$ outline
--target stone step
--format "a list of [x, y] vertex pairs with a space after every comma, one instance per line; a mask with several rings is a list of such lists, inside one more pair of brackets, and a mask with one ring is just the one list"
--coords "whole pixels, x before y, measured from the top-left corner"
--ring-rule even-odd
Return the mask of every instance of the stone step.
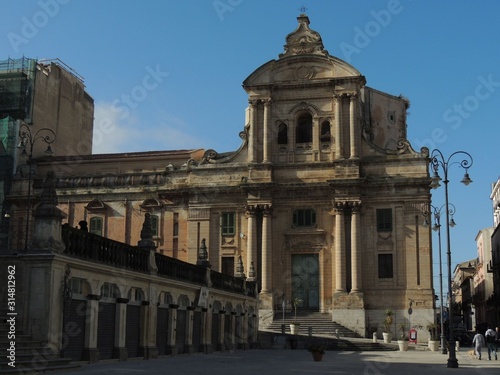
[[298, 349], [307, 349], [310, 344], [320, 345], [324, 346], [326, 350], [341, 351], [392, 351], [397, 350], [397, 345], [386, 345], [379, 342], [375, 343], [366, 339], [350, 338], [340, 338], [340, 339], [322, 336], [312, 336], [297, 334], [298, 335], [283, 334], [267, 331], [259, 331], [259, 344], [261, 348], [269, 349], [273, 348]]
[[[80, 368], [81, 366], [76, 363], [72, 363], [70, 359], [64, 358], [60, 358], [60, 354], [53, 354], [46, 348], [42, 347], [42, 343], [38, 340], [34, 340], [31, 335], [25, 335], [16, 326], [15, 340], [8, 339], [9, 325], [4, 319], [0, 323], [0, 350], [3, 354], [0, 358], [0, 374], [32, 374], [52, 372]], [[9, 358], [10, 342], [15, 341], [15, 361]]]
[[79, 369], [81, 366], [77, 364], [67, 362], [69, 363], [55, 365], [43, 366], [33, 368], [30, 364], [26, 364], [16, 363], [16, 367], [0, 368], [0, 374], [22, 374], [31, 375], [39, 373], [44, 374], [52, 372], [63, 371], [74, 369]]
[[331, 320], [331, 316], [329, 314], [316, 312], [307, 312], [301, 311], [295, 318], [295, 314], [285, 313], [283, 320], [283, 315], [276, 314], [273, 322], [265, 328], [267, 330], [282, 333], [282, 325], [285, 324], [285, 333], [290, 333], [290, 323], [300, 323], [299, 334], [310, 334], [312, 329], [312, 334], [317, 334], [337, 336], [337, 332], [342, 337], [360, 337], [358, 334], [339, 324]]

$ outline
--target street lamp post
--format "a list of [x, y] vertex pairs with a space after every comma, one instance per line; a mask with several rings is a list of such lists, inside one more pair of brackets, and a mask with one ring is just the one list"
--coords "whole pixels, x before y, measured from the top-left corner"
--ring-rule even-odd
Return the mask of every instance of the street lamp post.
[[56, 137], [54, 131], [48, 128], [41, 128], [33, 134], [28, 126], [23, 123], [19, 129], [19, 137], [20, 141], [19, 146], [22, 150], [21, 155], [28, 158], [27, 165], [28, 163], [28, 180], [27, 203], [26, 225], [25, 232], [25, 239], [24, 250], [28, 250], [29, 230], [29, 226], [30, 222], [29, 218], [30, 214], [31, 194], [32, 165], [33, 153], [33, 149], [37, 141], [41, 140], [47, 144], [45, 152], [46, 155], [52, 155], [51, 145], [55, 140]]
[[[431, 188], [435, 189], [440, 186], [440, 181], [444, 182], [445, 192], [446, 233], [447, 237], [447, 257], [448, 279], [448, 292], [449, 298], [448, 302], [449, 316], [449, 340], [448, 351], [449, 355], [447, 363], [447, 368], [458, 368], [458, 361], [456, 357], [452, 307], [453, 301], [452, 289], [451, 264], [450, 224], [450, 205], [448, 195], [448, 175], [449, 165], [458, 164], [461, 168], [465, 169], [465, 173], [461, 182], [467, 186], [472, 182], [468, 174], [468, 169], [472, 166], [473, 162], [472, 156], [468, 153], [464, 151], [457, 151], [453, 153], [446, 159], [440, 150], [434, 149], [430, 156], [430, 165], [433, 171], [433, 175], [431, 178]], [[460, 162], [451, 162], [453, 156], [464, 157]], [[440, 178], [438, 171], [441, 168], [444, 175], [444, 180]]]
[[[447, 349], [445, 344], [444, 325], [443, 283], [442, 274], [442, 259], [441, 236], [441, 222], [440, 222], [442, 211], [445, 205], [442, 205], [439, 209], [431, 204], [430, 207], [434, 216], [434, 224], [431, 229], [438, 232], [438, 237], [439, 268], [440, 292], [440, 331], [441, 331], [440, 335], [441, 353], [443, 354], [447, 354]], [[450, 227], [454, 227], [456, 224], [453, 218], [453, 216], [456, 210], [454, 205], [450, 203], [449, 205], [451, 206], [450, 211], [451, 219], [449, 223], [448, 223]], [[425, 219], [424, 223], [424, 227], [430, 226], [430, 223]], [[424, 211], [424, 216], [428, 216], [428, 213]]]

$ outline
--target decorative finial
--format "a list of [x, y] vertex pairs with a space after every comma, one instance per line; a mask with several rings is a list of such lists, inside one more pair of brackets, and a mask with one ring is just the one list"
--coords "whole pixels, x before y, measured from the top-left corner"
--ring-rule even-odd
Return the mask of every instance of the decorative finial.
[[303, 5], [300, 9], [299, 7], [299, 11], [303, 14], [307, 11], [307, 8], [304, 6]]
[[201, 244], [199, 248], [198, 253], [197, 265], [205, 266], [207, 267], [211, 267], [208, 257], [208, 250], [206, 244], [206, 240], [204, 237], [201, 241]]
[[138, 246], [143, 248], [147, 248], [151, 250], [155, 250], [156, 248], [156, 244], [152, 239], [151, 220], [151, 216], [149, 212], [145, 213], [144, 221], [140, 236], [141, 236], [141, 240], [138, 241]]
[[240, 278], [245, 278], [244, 269], [243, 263], [241, 255], [239, 255], [237, 264], [235, 277]]

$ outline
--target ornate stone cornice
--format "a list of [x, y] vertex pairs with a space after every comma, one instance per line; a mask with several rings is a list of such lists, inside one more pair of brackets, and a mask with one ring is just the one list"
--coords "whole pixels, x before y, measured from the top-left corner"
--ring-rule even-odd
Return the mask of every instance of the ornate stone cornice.
[[317, 252], [325, 248], [326, 248], [325, 231], [316, 229], [317, 230], [301, 231], [293, 231], [285, 232], [285, 237], [284, 246], [290, 251], [313, 252]]

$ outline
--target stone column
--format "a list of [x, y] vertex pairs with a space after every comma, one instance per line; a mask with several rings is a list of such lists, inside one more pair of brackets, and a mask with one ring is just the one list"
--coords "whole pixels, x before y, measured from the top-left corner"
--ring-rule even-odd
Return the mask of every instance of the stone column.
[[156, 337], [157, 315], [157, 305], [154, 297], [152, 301], [143, 301], [141, 307], [141, 335], [139, 353], [146, 359], [154, 359], [158, 358], [158, 349], [156, 345]]
[[218, 343], [212, 343], [212, 328], [213, 330], [212, 324], [213, 316], [214, 312], [210, 309], [203, 308], [202, 313], [203, 327], [202, 338], [203, 352], [207, 354], [211, 353], [217, 349]]
[[335, 106], [335, 159], [343, 159], [342, 134], [341, 123], [342, 109], [341, 111], [342, 103], [342, 95], [336, 95], [333, 97]]
[[[247, 206], [248, 223], [247, 236], [247, 270], [250, 270], [252, 264], [256, 258], [256, 219], [255, 214], [256, 206]], [[250, 273], [249, 276], [248, 280], [250, 280]]]
[[219, 330], [218, 335], [217, 350], [222, 352], [225, 351], [225, 314], [225, 310], [220, 310], [218, 315], [219, 323]]
[[86, 316], [85, 335], [84, 346], [83, 359], [91, 363], [97, 363], [99, 360], [99, 353], [97, 347], [98, 318], [99, 303], [98, 298], [99, 300], [100, 296], [93, 294], [89, 294], [87, 297], [88, 300], [86, 306]]
[[358, 158], [358, 150], [357, 143], [358, 145], [357, 137], [358, 131], [357, 133], [356, 112], [357, 94], [351, 94], [350, 97], [350, 159], [354, 159]]
[[[318, 155], [318, 150], [319, 152], [321, 148], [320, 145], [320, 128], [321, 124], [320, 123], [320, 119], [316, 118], [312, 118], [312, 147], [313, 153], [314, 155]], [[315, 161], [319, 161], [319, 159], [314, 158], [313, 160]]]
[[361, 241], [360, 211], [361, 207], [359, 202], [354, 202], [352, 205], [351, 238], [351, 281], [352, 285], [351, 289], [351, 293], [361, 292], [361, 277], [362, 273], [361, 264], [361, 259], [360, 255], [361, 251], [361, 246], [360, 239]]
[[229, 326], [230, 324], [229, 331], [229, 337], [227, 337], [227, 345], [230, 349], [231, 350], [235, 350], [236, 348], [236, 333], [235, 335], [236, 327], [236, 314], [238, 314], [234, 311], [230, 313]]
[[127, 305], [130, 299], [124, 298], [118, 298], [116, 301], [115, 326], [115, 334], [113, 354], [113, 358], [117, 358], [119, 361], [123, 361], [127, 360], [128, 356], [126, 345], [126, 338], [127, 316]]
[[[194, 348], [193, 344], [193, 340], [194, 318], [194, 307], [188, 306], [186, 309], [186, 332], [185, 349], [185, 353], [192, 354], [199, 348]], [[204, 338], [202, 333], [202, 335], [202, 341]]]
[[248, 145], [248, 163], [256, 163], [255, 151], [255, 147], [257, 135], [256, 122], [256, 107], [257, 101], [251, 100], [249, 103], [249, 131], [248, 140], [249, 138]]
[[170, 355], [177, 355], [176, 338], [176, 334], [177, 308], [180, 306], [173, 304], [169, 305], [168, 318], [168, 327], [169, 327], [167, 339], [167, 348], [166, 352]]
[[335, 224], [335, 281], [336, 283], [335, 288], [335, 292], [346, 292], [346, 273], [345, 266], [346, 262], [345, 235], [345, 228], [344, 213], [345, 207], [343, 203], [336, 203], [335, 206], [336, 213]]
[[261, 265], [262, 273], [262, 288], [261, 293], [271, 293], [272, 283], [271, 277], [272, 273], [272, 261], [271, 257], [272, 253], [271, 249], [272, 229], [271, 223], [272, 221], [272, 208], [270, 205], [266, 205], [263, 210], [262, 237], [262, 267]]
[[272, 139], [269, 138], [272, 133], [269, 128], [270, 124], [270, 117], [271, 99], [263, 99], [264, 104], [264, 108], [263, 139], [263, 163], [271, 163], [270, 155], [270, 151], [272, 143]]

